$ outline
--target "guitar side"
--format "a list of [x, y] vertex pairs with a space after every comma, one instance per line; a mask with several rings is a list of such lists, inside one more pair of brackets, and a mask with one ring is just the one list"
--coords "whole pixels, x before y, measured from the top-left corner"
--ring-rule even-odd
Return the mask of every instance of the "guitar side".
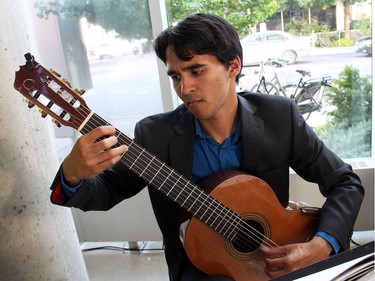
[[[265, 265], [259, 251], [259, 246], [264, 245], [274, 247], [293, 243], [308, 242], [315, 234], [318, 222], [316, 216], [305, 215], [299, 210], [290, 211], [282, 207], [272, 190], [264, 181], [249, 175], [243, 174], [230, 177], [216, 186], [210, 194], [219, 201], [234, 211], [254, 227], [255, 240], [247, 241], [240, 241], [236, 240], [232, 242], [224, 238], [219, 233], [197, 219], [193, 217], [187, 225], [184, 244], [186, 251], [193, 264], [206, 273], [226, 276], [238, 281], [249, 281], [270, 280], [264, 272]], [[242, 243], [250, 244], [245, 251]]]

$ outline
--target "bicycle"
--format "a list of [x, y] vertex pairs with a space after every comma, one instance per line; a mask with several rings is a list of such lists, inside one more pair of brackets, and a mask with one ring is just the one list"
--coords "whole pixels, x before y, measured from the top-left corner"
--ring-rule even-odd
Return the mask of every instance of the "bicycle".
[[[288, 62], [280, 59], [268, 59], [268, 60], [260, 64], [260, 71], [255, 71], [255, 74], [259, 74], [260, 78], [259, 82], [252, 87], [250, 91], [254, 92], [258, 92], [266, 94], [280, 95], [280, 91], [285, 95], [286, 95], [285, 91], [280, 79], [275, 69], [283, 68], [287, 66]], [[269, 67], [272, 67], [273, 73], [272, 77], [268, 82], [265, 76], [268, 71]]]
[[319, 78], [315, 78], [303, 81], [304, 76], [302, 76], [296, 89], [295, 101], [301, 114], [307, 121], [313, 112], [320, 112], [324, 105], [324, 98], [325, 92], [327, 88], [333, 88], [333, 86], [330, 82], [332, 77], [328, 76], [324, 76]]
[[270, 59], [261, 66], [260, 77], [259, 82], [252, 87], [250, 91], [266, 94], [282, 95], [295, 101], [300, 112], [304, 119], [308, 120], [313, 112], [320, 111], [324, 105], [324, 94], [327, 87], [333, 87], [330, 82], [332, 77], [326, 76], [318, 78], [314, 78], [306, 80], [311, 74], [309, 71], [299, 70], [293, 70], [300, 75], [299, 81], [295, 83], [289, 81], [283, 84], [275, 70], [273, 71], [274, 75], [270, 81], [266, 81], [265, 74], [266, 70], [264, 66], [273, 66], [276, 68], [286, 67], [287, 63], [283, 61]]

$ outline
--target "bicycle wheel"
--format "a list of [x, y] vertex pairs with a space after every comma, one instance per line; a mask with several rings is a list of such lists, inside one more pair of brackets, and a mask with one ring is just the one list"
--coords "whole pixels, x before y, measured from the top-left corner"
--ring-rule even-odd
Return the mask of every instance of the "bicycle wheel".
[[330, 87], [332, 86], [321, 81], [313, 82], [305, 86], [297, 95], [295, 99], [299, 110], [304, 119], [308, 120], [313, 112], [319, 112], [323, 108], [324, 104], [324, 92], [326, 87]]
[[282, 85], [278, 92], [280, 92], [285, 96], [295, 100], [295, 95], [298, 89], [298, 85], [294, 83], [290, 84]]
[[252, 92], [256, 92], [266, 94], [275, 95], [279, 95], [279, 91], [276, 85], [270, 82], [266, 82], [262, 83], [258, 83], [254, 85], [251, 89]]

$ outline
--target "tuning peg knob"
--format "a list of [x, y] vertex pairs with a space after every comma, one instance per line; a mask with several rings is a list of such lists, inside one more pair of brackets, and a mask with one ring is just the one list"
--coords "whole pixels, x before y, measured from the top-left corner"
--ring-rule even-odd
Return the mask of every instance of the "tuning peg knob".
[[85, 93], [85, 90], [81, 89], [82, 90], [76, 89], [75, 88], [74, 92], [81, 96], [82, 95]]
[[62, 82], [69, 87], [71, 87], [71, 84], [69, 80], [65, 78], [61, 80], [63, 81]]
[[39, 109], [39, 111], [41, 114], [42, 118], [45, 118], [48, 114], [44, 111], [41, 109]]
[[60, 128], [61, 127], [61, 123], [56, 120], [57, 119], [52, 118], [52, 122], [56, 125], [58, 125], [56, 126]]
[[50, 72], [54, 75], [58, 77], [61, 77], [61, 74], [56, 71], [52, 69], [50, 69]]
[[32, 108], [36, 105], [34, 103], [27, 99], [25, 99], [26, 104], [27, 102], [28, 108]]

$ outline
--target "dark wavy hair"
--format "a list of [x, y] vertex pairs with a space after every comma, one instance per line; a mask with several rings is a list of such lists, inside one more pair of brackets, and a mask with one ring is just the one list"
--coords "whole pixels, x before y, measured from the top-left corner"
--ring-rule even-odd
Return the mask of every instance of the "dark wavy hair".
[[[169, 46], [173, 49], [179, 59], [186, 61], [190, 60], [193, 54], [199, 55], [208, 54], [213, 55], [228, 68], [231, 63], [238, 55], [241, 61], [241, 66], [243, 61], [242, 48], [238, 35], [234, 27], [221, 17], [214, 15], [198, 13], [191, 15], [179, 22], [176, 26], [167, 28], [157, 37], [154, 43], [154, 48], [157, 56], [166, 64], [166, 51]], [[236, 78], [237, 83], [240, 74]]]

